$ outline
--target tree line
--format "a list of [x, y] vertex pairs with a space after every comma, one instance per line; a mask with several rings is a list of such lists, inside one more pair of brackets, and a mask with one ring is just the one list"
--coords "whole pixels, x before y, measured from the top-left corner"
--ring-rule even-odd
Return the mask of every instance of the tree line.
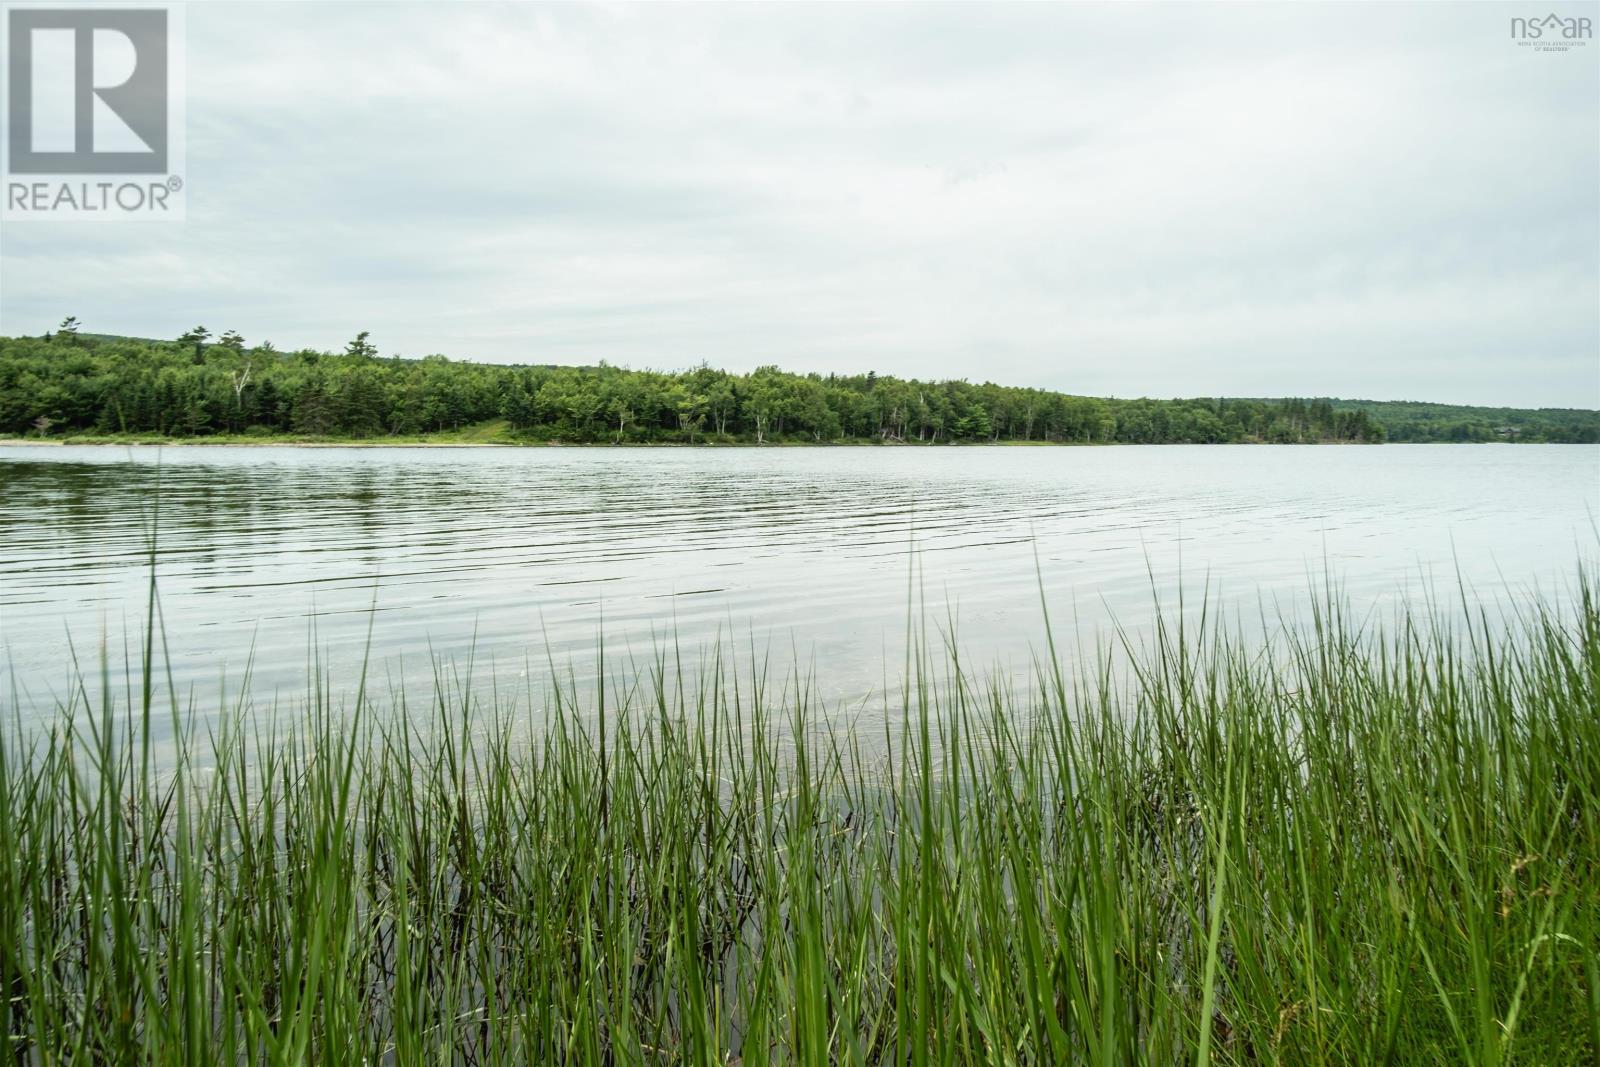
[[502, 419], [508, 436], [531, 441], [610, 442], [949, 442], [1168, 443], [1382, 441], [1386, 429], [1369, 410], [1327, 400], [1257, 399], [1117, 400], [959, 380], [932, 382], [886, 376], [794, 374], [768, 366], [740, 375], [703, 365], [679, 372], [567, 366], [501, 365], [454, 361], [438, 354], [415, 360], [380, 356], [369, 334], [362, 332], [342, 352], [280, 351], [268, 342], [251, 345], [235, 331], [216, 335], [199, 326], [170, 341], [89, 335], [71, 318], [45, 337], [0, 338], [0, 434], [207, 436], [229, 434], [356, 438], [437, 434]]
[[[1497, 442], [1600, 443], [1600, 411], [1560, 408], [1531, 409], [1471, 407], [1403, 401], [1367, 405], [1384, 426], [1390, 441], [1442, 443]], [[1351, 401], [1334, 401], [1335, 408], [1356, 406]]]

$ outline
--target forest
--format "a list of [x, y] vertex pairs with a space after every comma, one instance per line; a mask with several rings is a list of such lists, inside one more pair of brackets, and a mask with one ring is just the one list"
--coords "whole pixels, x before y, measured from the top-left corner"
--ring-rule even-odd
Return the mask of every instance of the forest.
[[1336, 410], [1364, 409], [1379, 419], [1390, 440], [1406, 442], [1509, 442], [1591, 443], [1600, 442], [1600, 412], [1582, 409], [1521, 409], [1498, 407], [1472, 407], [1405, 401], [1376, 403], [1336, 400], [1332, 404]]
[[11, 437], [294, 437], [308, 439], [416, 438], [492, 427], [491, 439], [535, 443], [1074, 443], [1377, 442], [1385, 440], [1600, 441], [1600, 413], [1589, 411], [1525, 411], [1306, 399], [1111, 399], [961, 380], [925, 381], [873, 374], [831, 375], [789, 373], [769, 365], [741, 375], [703, 365], [675, 372], [596, 366], [506, 365], [456, 361], [439, 354], [417, 359], [381, 356], [368, 333], [360, 333], [340, 352], [280, 351], [269, 342], [251, 345], [233, 330], [218, 336], [199, 326], [170, 341], [88, 334], [71, 317], [46, 337], [0, 337], [0, 435]]

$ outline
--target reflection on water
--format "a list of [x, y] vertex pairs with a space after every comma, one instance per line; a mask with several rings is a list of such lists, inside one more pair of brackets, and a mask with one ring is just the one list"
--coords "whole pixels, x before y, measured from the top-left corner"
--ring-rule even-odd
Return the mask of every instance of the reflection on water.
[[86, 668], [97, 672], [102, 633], [116, 653], [137, 643], [146, 601], [152, 527], [167, 648], [178, 688], [207, 695], [238, 679], [253, 648], [256, 692], [301, 686], [311, 648], [337, 667], [358, 665], [370, 626], [380, 678], [431, 677], [430, 655], [463, 662], [472, 649], [478, 678], [514, 679], [547, 656], [583, 667], [603, 627], [611, 658], [623, 645], [641, 655], [672, 636], [688, 651], [722, 640], [815, 668], [826, 695], [855, 698], [900, 671], [913, 549], [929, 619], [958, 619], [961, 644], [977, 661], [1023, 663], [1041, 639], [1040, 580], [1056, 618], [1103, 630], [1112, 616], [1133, 624], [1149, 614], [1152, 591], [1170, 596], [1178, 578], [1254, 610], [1257, 598], [1293, 609], [1326, 563], [1358, 603], [1380, 602], [1430, 575], [1453, 588], [1455, 568], [1487, 598], [1538, 586], [1556, 592], [1582, 555], [1593, 555], [1600, 502], [1600, 450], [1589, 446], [1175, 447], [1132, 448], [541, 449], [401, 450], [260, 448], [94, 449], [0, 448], [0, 628], [7, 697], [14, 684], [26, 713], [42, 713], [63, 693], [72, 648]]

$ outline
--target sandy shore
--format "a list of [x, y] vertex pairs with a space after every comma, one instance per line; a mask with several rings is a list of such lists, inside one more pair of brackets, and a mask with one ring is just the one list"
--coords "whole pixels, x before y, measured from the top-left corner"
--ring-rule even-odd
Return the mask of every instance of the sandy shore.
[[[466, 448], [759, 448], [910, 447], [915, 442], [879, 441], [806, 442], [794, 441], [756, 443], [750, 442], [631, 442], [623, 444], [612, 442], [526, 441], [489, 441], [365, 440], [313, 441], [275, 438], [241, 439], [194, 438], [158, 440], [84, 440], [78, 439], [0, 438], [0, 446], [110, 448], [215, 447], [340, 448], [378, 448], [401, 449], [437, 448], [461, 449]], [[1028, 442], [1034, 445], [1061, 446], [1076, 442]], [[992, 447], [992, 443], [974, 443], [957, 447]], [[1000, 442], [1001, 447], [1022, 442]]]
[[578, 447], [559, 442], [512, 443], [494, 442], [359, 441], [340, 441], [252, 440], [178, 439], [162, 441], [81, 441], [66, 439], [0, 439], [0, 447], [18, 446], [33, 447], [112, 447], [135, 448], [188, 447], [279, 447], [308, 448], [467, 448]]

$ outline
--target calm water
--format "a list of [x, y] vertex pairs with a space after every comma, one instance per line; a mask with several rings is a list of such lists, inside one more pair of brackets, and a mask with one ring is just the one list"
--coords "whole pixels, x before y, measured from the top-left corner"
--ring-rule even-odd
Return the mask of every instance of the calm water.
[[827, 696], [856, 700], [900, 671], [913, 557], [928, 619], [955, 618], [970, 659], [1019, 666], [1041, 641], [1040, 577], [1058, 623], [1104, 633], [1113, 616], [1137, 628], [1150, 616], [1152, 589], [1170, 599], [1180, 580], [1240, 608], [1297, 611], [1326, 563], [1358, 605], [1417, 594], [1430, 577], [1452, 591], [1457, 566], [1480, 597], [1500, 601], [1536, 587], [1558, 595], [1580, 558], [1594, 558], [1600, 502], [1600, 449], [1584, 446], [1389, 446], [1377, 447], [1215, 447], [919, 449], [411, 449], [181, 448], [161, 450], [0, 448], [0, 701], [16, 690], [25, 718], [48, 713], [65, 690], [71, 648], [96, 673], [102, 633], [120, 665], [124, 644], [136, 647], [146, 605], [151, 521], [157, 524], [157, 578], [173, 679], [211, 705], [220, 685], [236, 687], [253, 648], [255, 693], [298, 693], [311, 647], [338, 674], [354, 678], [370, 624], [379, 679], [431, 679], [430, 656], [463, 670], [474, 649], [473, 677], [515, 688], [525, 669], [542, 675], [547, 655], [585, 676], [603, 628], [609, 660], [645, 656], [673, 634], [689, 656], [720, 641], [814, 669]]

